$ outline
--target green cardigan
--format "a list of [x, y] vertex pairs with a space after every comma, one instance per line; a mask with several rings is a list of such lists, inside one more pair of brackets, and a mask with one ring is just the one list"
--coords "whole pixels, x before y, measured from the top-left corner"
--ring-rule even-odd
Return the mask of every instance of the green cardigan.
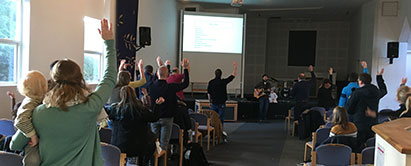
[[[115, 49], [113, 40], [105, 41], [107, 48], [106, 63], [106, 67], [103, 79], [99, 84], [94, 92], [89, 95], [87, 102], [79, 104], [69, 107], [67, 112], [55, 107], [48, 108], [43, 104], [34, 109], [32, 121], [39, 137], [39, 148], [42, 166], [64, 166], [68, 165], [79, 166], [98, 166], [103, 165], [99, 135], [96, 123], [96, 119], [104, 105], [107, 101], [115, 84], [117, 75]], [[13, 137], [10, 147], [15, 150], [22, 150], [29, 140], [21, 132], [17, 132]]]

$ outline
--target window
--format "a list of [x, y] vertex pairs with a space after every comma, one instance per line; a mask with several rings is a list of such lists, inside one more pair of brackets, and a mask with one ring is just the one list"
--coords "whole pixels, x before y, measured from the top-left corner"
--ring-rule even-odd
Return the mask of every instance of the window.
[[22, 0], [0, 0], [0, 84], [9, 83], [16, 83], [19, 56], [21, 56], [21, 42], [22, 38], [21, 32]]
[[102, 70], [103, 66], [102, 66], [104, 58], [103, 59], [104, 51], [104, 46], [103, 41], [97, 30], [100, 26], [100, 20], [89, 17], [84, 17], [84, 27], [85, 25], [84, 34], [84, 76], [85, 80], [89, 83], [95, 83], [99, 82], [102, 74]]

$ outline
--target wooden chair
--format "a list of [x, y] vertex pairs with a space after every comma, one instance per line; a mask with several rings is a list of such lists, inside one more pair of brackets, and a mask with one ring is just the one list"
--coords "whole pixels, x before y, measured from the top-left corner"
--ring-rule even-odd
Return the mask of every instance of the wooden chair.
[[361, 153], [359, 154], [357, 154], [357, 164], [361, 165], [362, 164], [374, 164], [374, 155], [375, 147], [368, 147], [364, 149], [363, 149]]
[[156, 141], [156, 149], [154, 155], [154, 166], [158, 166], [158, 159], [163, 156], [164, 164], [163, 162], [164, 166], [168, 165], [167, 164], [167, 151], [162, 149], [161, 152], [158, 152], [158, 148], [157, 147], [159, 144], [158, 138]]
[[315, 150], [315, 146], [318, 142], [322, 142], [329, 137], [329, 134], [331, 129], [329, 128], [320, 128], [315, 131], [317, 132], [313, 132], [312, 135], [312, 141], [306, 142], [305, 146], [304, 155], [304, 161], [307, 161], [308, 159], [308, 154], [307, 156], [308, 150], [309, 147], [311, 150], [312, 157]]
[[[198, 122], [196, 122], [193, 118], [189, 118], [191, 119], [192, 129], [191, 129], [192, 131], [191, 136], [194, 136], [194, 141], [195, 143], [199, 143], [200, 145], [202, 148], [202, 144], [203, 140], [202, 137], [202, 133], [198, 131], [198, 126], [199, 126]], [[199, 138], [200, 138], [200, 142], [199, 142]]]
[[170, 140], [171, 141], [177, 140], [179, 145], [179, 166], [182, 166], [183, 162], [183, 146], [184, 148], [183, 138], [184, 130], [180, 128], [177, 124], [173, 124], [172, 131], [171, 135]]
[[120, 164], [120, 166], [125, 166], [126, 164], [126, 154], [121, 152], [119, 148], [113, 145], [102, 142], [99, 143], [101, 144], [102, 156], [104, 161], [104, 165], [106, 166], [110, 166]]
[[320, 145], [313, 153], [312, 159], [311, 163], [306, 165], [316, 166], [316, 164], [327, 165], [354, 165], [355, 163], [355, 153], [352, 153], [352, 152], [351, 148], [345, 145], [339, 144], [328, 144], [326, 145]]
[[292, 117], [293, 119], [292, 114], [293, 108], [292, 108], [288, 110], [288, 114], [285, 118], [284, 125], [284, 130], [286, 130], [288, 132], [291, 126], [290, 125]]
[[5, 166], [21, 166], [23, 165], [22, 160], [23, 160], [23, 156], [18, 155], [14, 153], [12, 153], [0, 151], [0, 163], [1, 163], [0, 165]]
[[198, 130], [205, 132], [207, 132], [207, 151], [209, 151], [210, 147], [210, 143], [211, 131], [213, 134], [213, 146], [215, 146], [215, 128], [210, 125], [211, 121], [212, 120], [206, 117], [208, 116], [201, 114], [197, 113], [194, 113], [190, 114], [190, 117], [196, 120], [199, 124]]

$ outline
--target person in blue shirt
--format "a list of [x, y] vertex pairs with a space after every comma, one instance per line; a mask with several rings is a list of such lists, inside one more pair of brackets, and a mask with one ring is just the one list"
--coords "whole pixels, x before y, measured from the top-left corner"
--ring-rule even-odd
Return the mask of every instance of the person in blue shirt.
[[[359, 88], [358, 81], [357, 83], [358, 75], [357, 73], [351, 73], [349, 77], [349, 82], [350, 82], [347, 86], [343, 88], [339, 101], [339, 105], [337, 106], [343, 107], [345, 106], [347, 102], [353, 91], [354, 90], [358, 88]], [[368, 70], [366, 61], [361, 61], [361, 65], [363, 68], [363, 73], [368, 73]]]

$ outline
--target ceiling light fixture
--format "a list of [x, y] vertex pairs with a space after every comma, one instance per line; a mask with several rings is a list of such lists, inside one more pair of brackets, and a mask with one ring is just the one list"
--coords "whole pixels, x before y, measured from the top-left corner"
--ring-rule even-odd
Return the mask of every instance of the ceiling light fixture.
[[232, 0], [231, 5], [231, 6], [236, 7], [241, 7], [243, 3], [243, 0]]

